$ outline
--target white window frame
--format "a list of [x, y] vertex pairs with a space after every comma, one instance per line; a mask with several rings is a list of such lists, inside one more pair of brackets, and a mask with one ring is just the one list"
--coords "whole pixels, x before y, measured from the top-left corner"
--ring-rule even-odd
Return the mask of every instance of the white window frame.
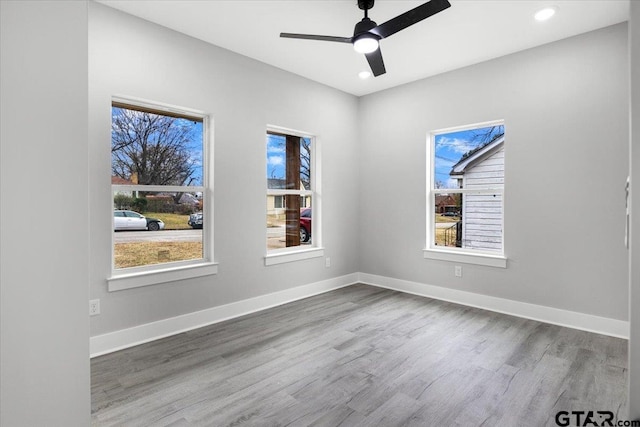
[[[507, 260], [504, 247], [505, 243], [504, 220], [505, 216], [504, 205], [504, 187], [493, 187], [466, 189], [435, 189], [435, 137], [442, 134], [500, 125], [504, 125], [504, 120], [493, 120], [469, 125], [446, 128], [432, 131], [427, 135], [427, 151], [426, 198], [427, 202], [426, 223], [426, 245], [422, 255], [427, 259], [479, 265], [503, 268], [507, 268]], [[502, 207], [502, 251], [485, 251], [476, 249], [439, 246], [435, 245], [435, 195], [444, 193], [451, 194], [477, 194], [492, 193], [501, 195]]]
[[265, 247], [266, 253], [264, 258], [266, 266], [320, 257], [324, 257], [324, 249], [322, 246], [321, 207], [322, 203], [321, 196], [321, 174], [320, 145], [318, 137], [309, 132], [299, 131], [272, 125], [267, 125], [265, 136], [270, 132], [289, 135], [303, 138], [307, 138], [311, 140], [310, 178], [310, 190], [289, 190], [269, 189], [267, 184], [266, 195], [269, 196], [288, 195], [311, 196], [312, 222], [312, 242], [310, 246], [300, 246], [285, 248], [268, 250], [266, 247], [267, 241], [267, 232], [265, 229]]
[[111, 275], [107, 280], [109, 292], [116, 291], [198, 277], [217, 274], [218, 264], [214, 262], [213, 243], [213, 200], [214, 194], [213, 169], [213, 122], [209, 115], [202, 111], [130, 97], [118, 96], [112, 96], [112, 103], [130, 105], [133, 109], [137, 108], [155, 110], [160, 113], [165, 112], [169, 115], [177, 114], [201, 119], [203, 124], [202, 136], [203, 140], [203, 182], [201, 186], [130, 185], [110, 185], [110, 195], [112, 199], [115, 191], [184, 192], [201, 192], [203, 196], [203, 213], [205, 226], [202, 231], [203, 256], [201, 259], [181, 261], [118, 269], [115, 268], [114, 256], [113, 207], [109, 213], [111, 220]]

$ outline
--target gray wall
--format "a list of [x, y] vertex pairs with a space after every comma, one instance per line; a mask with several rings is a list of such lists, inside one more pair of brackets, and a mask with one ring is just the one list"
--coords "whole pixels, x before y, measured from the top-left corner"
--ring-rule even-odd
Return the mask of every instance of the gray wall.
[[[358, 189], [357, 98], [98, 4], [91, 3], [89, 17], [89, 95], [90, 131], [89, 146], [91, 227], [90, 274], [91, 298], [101, 298], [101, 315], [91, 318], [91, 335], [98, 335], [285, 289], [358, 271], [358, 242], [357, 223]], [[110, 97], [115, 94], [132, 96], [209, 112], [214, 122], [215, 179], [215, 260], [219, 262], [219, 274], [213, 276], [109, 293], [104, 279], [110, 275], [111, 204], [110, 181]], [[265, 267], [266, 142], [265, 135], [267, 123], [316, 134], [322, 151], [323, 218], [325, 255], [331, 257], [331, 267], [326, 269], [322, 258]]]
[[0, 392], [0, 426], [88, 426], [90, 421], [88, 289], [88, 238], [87, 91], [87, 3], [82, 1], [36, 2], [0, 1], [1, 25], [0, 117], [1, 143], [0, 219], [1, 235], [0, 353], [1, 365]]
[[[621, 189], [627, 174], [628, 134], [627, 26], [622, 24], [357, 99], [353, 97], [97, 4], [90, 4], [90, 114], [91, 298], [101, 298], [102, 314], [91, 319], [91, 335], [97, 335], [359, 271], [622, 320], [628, 319], [627, 254], [621, 240], [624, 229]], [[109, 134], [109, 101], [112, 94], [128, 95], [210, 111], [215, 123], [215, 256], [221, 271], [215, 276], [117, 292], [107, 293], [105, 279], [109, 274], [110, 251]], [[422, 259], [425, 242], [425, 145], [429, 130], [505, 118], [507, 133], [506, 154], [505, 245], [509, 262], [508, 270], [465, 265], [463, 279], [453, 277], [453, 263]], [[323, 145], [324, 241], [333, 266], [326, 270], [322, 258], [264, 268], [264, 239], [264, 221], [264, 130], [267, 123], [317, 133]]]
[[[369, 273], [622, 320], [628, 319], [628, 256], [623, 244], [624, 222], [623, 188], [627, 174], [628, 154], [628, 76], [627, 27], [624, 23], [360, 98], [360, 138], [362, 149], [360, 173], [360, 272]], [[462, 279], [454, 277], [454, 263], [424, 259], [426, 192], [425, 146], [428, 131], [504, 118], [506, 130], [505, 155], [505, 248], [509, 261], [507, 269], [465, 265]]]
[[630, 26], [629, 30], [631, 78], [631, 132], [630, 145], [632, 178], [634, 187], [632, 205], [632, 211], [630, 264], [630, 328], [629, 353], [630, 366], [629, 373], [629, 419], [640, 420], [640, 190], [640, 129], [640, 3], [632, 1], [631, 5]]

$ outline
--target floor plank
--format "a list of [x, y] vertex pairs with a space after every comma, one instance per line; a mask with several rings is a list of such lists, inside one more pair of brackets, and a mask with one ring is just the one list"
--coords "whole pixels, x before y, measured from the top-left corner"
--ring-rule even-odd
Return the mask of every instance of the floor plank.
[[558, 411], [609, 410], [622, 420], [626, 414], [627, 343], [623, 340], [364, 285], [349, 287], [92, 359], [92, 425], [97, 426], [527, 426], [555, 425], [554, 417]]

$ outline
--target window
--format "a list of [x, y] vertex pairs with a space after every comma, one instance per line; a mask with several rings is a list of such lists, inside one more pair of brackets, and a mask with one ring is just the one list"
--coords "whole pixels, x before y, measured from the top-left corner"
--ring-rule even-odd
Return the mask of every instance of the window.
[[318, 256], [323, 254], [314, 250], [319, 248], [319, 215], [315, 157], [317, 152], [314, 138], [307, 134], [273, 128], [267, 131], [266, 140], [266, 163], [267, 185], [266, 232], [267, 264], [276, 263], [275, 257], [292, 253], [311, 252], [311, 256], [295, 257], [287, 260], [295, 260]]
[[[149, 273], [156, 273], [173, 269], [200, 266], [211, 261], [211, 221], [211, 191], [207, 156], [207, 116], [201, 113], [128, 100], [114, 99], [112, 105], [111, 148], [111, 174], [113, 205], [113, 269], [112, 280]], [[167, 281], [158, 278], [140, 282], [144, 284]], [[192, 277], [199, 274], [188, 274], [184, 277]]]
[[284, 198], [284, 196], [278, 195], [277, 196], [273, 196], [274, 198], [274, 208], [277, 209], [284, 209], [285, 205]]
[[[424, 257], [499, 266], [506, 266], [504, 255], [503, 223], [504, 189], [504, 123], [500, 121], [433, 132], [430, 137], [428, 151], [429, 159], [428, 178], [427, 247]], [[443, 257], [437, 253], [462, 254], [464, 258]], [[490, 261], [475, 260], [468, 255], [488, 258]]]

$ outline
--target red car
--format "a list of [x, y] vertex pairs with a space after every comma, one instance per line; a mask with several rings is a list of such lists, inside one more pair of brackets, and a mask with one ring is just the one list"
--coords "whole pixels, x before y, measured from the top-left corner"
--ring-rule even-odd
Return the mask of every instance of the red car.
[[311, 208], [302, 208], [300, 215], [300, 242], [303, 243], [309, 242], [311, 238], [311, 232], [312, 228], [311, 223], [311, 216], [312, 212]]

